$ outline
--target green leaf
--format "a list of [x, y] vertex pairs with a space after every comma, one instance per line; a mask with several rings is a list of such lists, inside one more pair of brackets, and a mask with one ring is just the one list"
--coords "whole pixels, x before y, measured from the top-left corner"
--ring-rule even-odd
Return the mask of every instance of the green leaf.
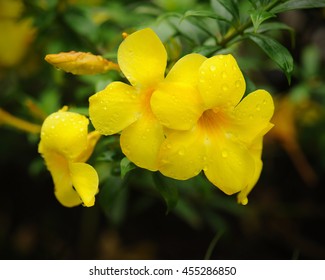
[[199, 47], [198, 47], [193, 50], [195, 53], [199, 53], [200, 54], [208, 57], [214, 54], [219, 50], [221, 49], [221, 46], [201, 46]]
[[157, 189], [164, 199], [166, 203], [167, 207], [167, 213], [171, 211], [170, 210], [174, 209], [177, 204], [178, 200], [178, 193], [177, 180], [172, 179], [168, 178], [157, 172], [156, 172], [154, 173], [153, 174], [153, 178], [155, 185]]
[[258, 32], [257, 31], [261, 23], [270, 18], [275, 17], [275, 15], [276, 14], [265, 11], [261, 10], [263, 11], [255, 11], [252, 13], [250, 15], [254, 28], [254, 32]]
[[[292, 47], [293, 46], [295, 45], [295, 30], [291, 27], [283, 23], [279, 22], [270, 22], [268, 23], [263, 23], [259, 26], [258, 31], [258, 33], [262, 33], [275, 30], [284, 30], [289, 31], [291, 40]], [[254, 28], [253, 27], [246, 29], [245, 33], [250, 33], [254, 31], [255, 32]]]
[[291, 79], [291, 75], [293, 71], [293, 65], [294, 67], [293, 59], [289, 51], [282, 45], [277, 41], [264, 35], [253, 33], [249, 33], [251, 34], [248, 34], [249, 39], [256, 43], [281, 69], [285, 74], [287, 78], [289, 83], [290, 83]]
[[291, 0], [287, 1], [278, 5], [271, 10], [271, 12], [275, 13], [279, 13], [291, 10], [304, 9], [314, 8], [318, 8], [325, 7], [325, 1], [323, 0]]
[[[290, 32], [292, 34], [294, 33], [294, 29], [291, 27], [283, 23], [277, 22], [270, 22], [268, 23], [264, 23], [260, 24], [259, 29], [258, 27], [258, 32], [261, 33], [274, 30], [286, 30]], [[251, 28], [248, 28], [246, 31], [249, 33], [253, 31], [255, 29]]]
[[120, 164], [121, 172], [121, 178], [124, 178], [127, 173], [132, 170], [136, 168], [136, 165], [135, 165], [125, 157], [121, 160]]
[[106, 217], [110, 219], [110, 221], [115, 225], [119, 225], [123, 223], [128, 207], [129, 188], [126, 187], [124, 180], [117, 176], [108, 176], [103, 183], [97, 198], [97, 200], [102, 210]]
[[197, 17], [210, 18], [219, 20], [228, 22], [230, 21], [226, 18], [216, 14], [214, 12], [202, 10], [188, 10], [184, 15], [181, 20], [183, 20], [188, 17]]
[[239, 11], [238, 4], [233, 0], [218, 0], [219, 3], [232, 15], [234, 20], [238, 22], [239, 20]]

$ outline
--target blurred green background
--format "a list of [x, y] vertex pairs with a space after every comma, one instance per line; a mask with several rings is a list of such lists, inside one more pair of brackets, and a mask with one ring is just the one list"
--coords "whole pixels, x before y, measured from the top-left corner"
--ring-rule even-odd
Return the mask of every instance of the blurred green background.
[[[325, 259], [324, 224], [325, 218], [325, 113], [325, 9], [309, 9], [281, 13], [275, 20], [290, 26], [294, 31], [274, 31], [271, 36], [286, 46], [293, 55], [295, 67], [290, 86], [285, 76], [273, 62], [252, 42], [244, 41], [230, 49], [235, 55], [246, 77], [249, 89], [262, 88], [269, 90], [275, 100], [276, 110], [273, 120], [275, 126], [266, 137], [263, 155], [264, 167], [260, 180], [250, 195], [248, 206], [237, 205], [235, 196], [228, 197], [201, 177], [182, 182], [165, 178], [157, 173], [152, 174], [140, 169], [132, 169], [123, 179], [119, 176], [121, 155], [110, 138], [103, 140], [96, 149], [91, 161], [101, 177], [101, 189], [93, 208], [64, 208], [54, 197], [52, 179], [37, 151], [39, 134], [27, 133], [8, 126], [0, 112], [0, 194], [0, 259], [269, 259]], [[75, 76], [56, 69], [44, 61], [45, 54], [74, 50], [99, 54], [116, 62], [116, 51], [124, 33], [150, 26], [156, 31], [166, 46], [171, 64], [183, 55], [199, 47], [207, 36], [199, 26], [203, 24], [214, 30], [216, 23], [211, 18], [196, 22], [191, 20], [180, 21], [177, 15], [196, 9], [210, 9], [211, 1], [181, 0], [124, 1], [78, 0], [63, 1], [57, 0], [14, 1], [0, 0], [0, 109], [40, 126], [45, 116], [67, 104], [72, 110], [87, 114], [88, 98], [111, 81], [122, 78], [116, 71], [92, 76]], [[164, 189], [172, 193], [173, 201], [164, 202]]]

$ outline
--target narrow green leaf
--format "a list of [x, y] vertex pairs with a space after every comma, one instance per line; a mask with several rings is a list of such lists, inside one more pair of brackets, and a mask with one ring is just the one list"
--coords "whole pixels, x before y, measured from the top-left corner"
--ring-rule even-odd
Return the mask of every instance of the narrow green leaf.
[[253, 33], [249, 33], [251, 34], [248, 34], [249, 39], [256, 43], [281, 69], [285, 74], [287, 78], [289, 83], [290, 83], [291, 79], [291, 75], [293, 71], [293, 65], [294, 67], [293, 59], [289, 51], [282, 45], [277, 41], [264, 35]]
[[188, 10], [184, 15], [181, 20], [183, 20], [188, 17], [199, 17], [210, 18], [219, 20], [228, 22], [230, 21], [226, 18], [216, 14], [214, 12], [202, 10]]
[[218, 2], [234, 17], [232, 18], [236, 21], [239, 21], [239, 11], [238, 4], [233, 0], [218, 0]]
[[270, 18], [275, 17], [275, 15], [276, 14], [265, 11], [261, 10], [263, 11], [255, 11], [250, 14], [251, 19], [253, 23], [254, 28], [254, 32], [258, 32], [257, 31], [261, 23]]
[[166, 203], [167, 207], [167, 214], [170, 210], [174, 209], [177, 204], [178, 200], [178, 191], [177, 184], [174, 184], [178, 181], [163, 176], [163, 175], [157, 172], [153, 173], [153, 179], [156, 187], [159, 192], [162, 196]]
[[[264, 23], [260, 24], [259, 29], [258, 27], [258, 32], [261, 33], [274, 30], [286, 30], [293, 34], [294, 33], [294, 29], [291, 27], [283, 23], [277, 22], [267, 22], [269, 23]], [[254, 28], [249, 28], [245, 31], [248, 33], [253, 32]]]
[[255, 0], [249, 0], [250, 3], [254, 9], [257, 9], [257, 4]]
[[194, 49], [195, 54], [196, 53], [199, 53], [200, 54], [208, 57], [214, 54], [219, 50], [221, 49], [221, 46], [201, 46]]
[[271, 12], [275, 13], [279, 13], [291, 10], [304, 9], [314, 8], [318, 8], [325, 7], [325, 1], [323, 0], [291, 0], [287, 1], [278, 5], [271, 10]]
[[[274, 30], [284, 30], [289, 31], [291, 40], [292, 47], [293, 46], [295, 45], [295, 30], [291, 27], [283, 23], [277, 22], [269, 22], [267, 23], [263, 23], [259, 26], [258, 31], [258, 33], [262, 33]], [[254, 28], [253, 27], [246, 29], [245, 33], [249, 33], [254, 32]]]
[[125, 157], [121, 160], [120, 164], [121, 172], [121, 178], [124, 178], [127, 173], [132, 170], [136, 168], [136, 166], [130, 161]]

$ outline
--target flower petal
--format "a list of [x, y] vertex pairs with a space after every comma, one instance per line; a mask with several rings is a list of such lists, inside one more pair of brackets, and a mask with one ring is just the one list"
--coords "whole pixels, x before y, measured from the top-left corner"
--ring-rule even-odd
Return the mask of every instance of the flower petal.
[[47, 167], [51, 174], [53, 179], [55, 190], [55, 195], [58, 200], [63, 206], [68, 207], [73, 207], [81, 204], [82, 202], [77, 192], [73, 189], [72, 184], [68, 162], [63, 156], [52, 151], [49, 151], [45, 149], [42, 154], [45, 160]]
[[209, 145], [207, 145], [207, 155], [208, 159], [207, 164], [204, 169], [205, 174], [210, 182], [211, 182], [225, 193], [230, 195], [245, 189], [254, 174], [255, 163], [253, 157], [247, 148], [240, 143], [227, 138], [225, 135], [223, 138], [221, 133], [214, 135], [209, 135]]
[[156, 171], [158, 167], [157, 164], [157, 160], [158, 152], [162, 143], [164, 139], [164, 135], [162, 127], [153, 115], [146, 114], [137, 121], [122, 131], [120, 142], [121, 147], [123, 152], [129, 160], [138, 166], [152, 171]]
[[101, 136], [101, 134], [97, 131], [93, 131], [89, 133], [87, 138], [88, 142], [86, 147], [84, 151], [76, 158], [75, 162], [86, 162], [89, 158], [93, 152], [94, 149], [97, 143]]
[[272, 126], [269, 122], [274, 112], [274, 105], [273, 100], [271, 96], [267, 91], [263, 90], [256, 90], [245, 97], [235, 108], [234, 115], [235, 119], [232, 125], [233, 132], [238, 138], [246, 143], [249, 143], [259, 135], [262, 136], [270, 130]]
[[203, 110], [202, 102], [198, 92], [194, 87], [185, 84], [177, 83], [167, 83], [167, 82], [160, 85], [158, 90], [154, 92], [151, 98], [151, 107], [153, 112], [162, 125], [172, 129], [183, 130], [189, 130], [194, 126], [201, 115]]
[[50, 116], [46, 118], [42, 126], [41, 133], [41, 142], [40, 147], [55, 151], [63, 155], [69, 159], [74, 159], [85, 149], [87, 145], [88, 123], [89, 123], [88, 119], [84, 116], [76, 113], [59, 111], [50, 115]]
[[72, 183], [76, 191], [80, 197], [82, 201], [83, 205], [89, 207], [94, 205], [95, 201], [95, 195], [97, 194], [99, 181], [97, 172], [93, 167], [88, 164], [84, 163], [70, 163], [69, 166], [71, 177]]
[[191, 131], [174, 131], [169, 133], [168, 136], [162, 145], [161, 150], [159, 156], [159, 171], [166, 176], [170, 177], [175, 179], [182, 180], [188, 179], [195, 176], [199, 174], [202, 169], [207, 158], [205, 152], [204, 141], [198, 127], [194, 127]]
[[203, 61], [207, 59], [203, 56], [198, 54], [190, 54], [179, 60], [172, 68], [166, 78], [165, 82], [159, 85], [158, 89], [153, 94], [151, 98], [151, 106], [152, 110], [163, 126], [173, 129], [187, 130], [193, 127], [200, 116], [203, 110], [201, 98], [197, 90], [196, 91], [198, 80], [198, 70]]
[[199, 75], [199, 68], [202, 64], [207, 58], [199, 54], [197, 54], [193, 53], [185, 56], [176, 62], [175, 64], [169, 72], [165, 80], [171, 83], [183, 83], [196, 87], [198, 83]]
[[89, 100], [90, 104], [89, 109], [90, 118], [97, 131], [104, 135], [111, 135], [119, 132], [137, 120], [140, 113], [139, 100], [139, 96], [133, 87], [120, 82], [114, 82], [110, 84], [103, 90], [90, 97]]
[[167, 61], [167, 54], [163, 44], [159, 38], [152, 29], [146, 28], [130, 35], [120, 44], [118, 51], [118, 63], [123, 73], [133, 86], [145, 88], [151, 87], [163, 80]]
[[237, 200], [239, 204], [245, 205], [249, 202], [248, 201], [247, 197], [257, 182], [260, 176], [262, 170], [263, 164], [261, 158], [263, 142], [263, 137], [257, 137], [259, 138], [255, 139], [253, 143], [249, 149], [253, 155], [255, 166], [254, 174], [253, 175], [250, 179], [248, 183], [247, 187], [240, 191], [240, 192], [237, 196]]
[[207, 109], [210, 109], [217, 106], [226, 107], [236, 106], [244, 94], [246, 85], [244, 78], [239, 68], [235, 59], [232, 55], [217, 55], [204, 61], [199, 70], [199, 76], [200, 75], [198, 87]]

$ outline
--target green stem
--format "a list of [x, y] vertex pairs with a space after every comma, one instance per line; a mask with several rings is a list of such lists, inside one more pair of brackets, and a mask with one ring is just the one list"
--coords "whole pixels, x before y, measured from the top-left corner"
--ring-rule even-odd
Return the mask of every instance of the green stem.
[[[249, 28], [254, 25], [253, 24], [252, 20], [249, 18], [244, 24], [240, 26], [232, 32], [227, 35], [224, 37], [222, 39], [218, 44], [219, 45], [223, 48], [226, 48], [229, 43], [230, 42], [234, 39], [239, 36], [242, 36], [244, 32], [247, 28]], [[270, 3], [267, 7], [266, 5], [265, 11], [270, 11], [275, 7], [281, 2], [283, 2], [283, 0], [276, 0], [272, 3]]]

